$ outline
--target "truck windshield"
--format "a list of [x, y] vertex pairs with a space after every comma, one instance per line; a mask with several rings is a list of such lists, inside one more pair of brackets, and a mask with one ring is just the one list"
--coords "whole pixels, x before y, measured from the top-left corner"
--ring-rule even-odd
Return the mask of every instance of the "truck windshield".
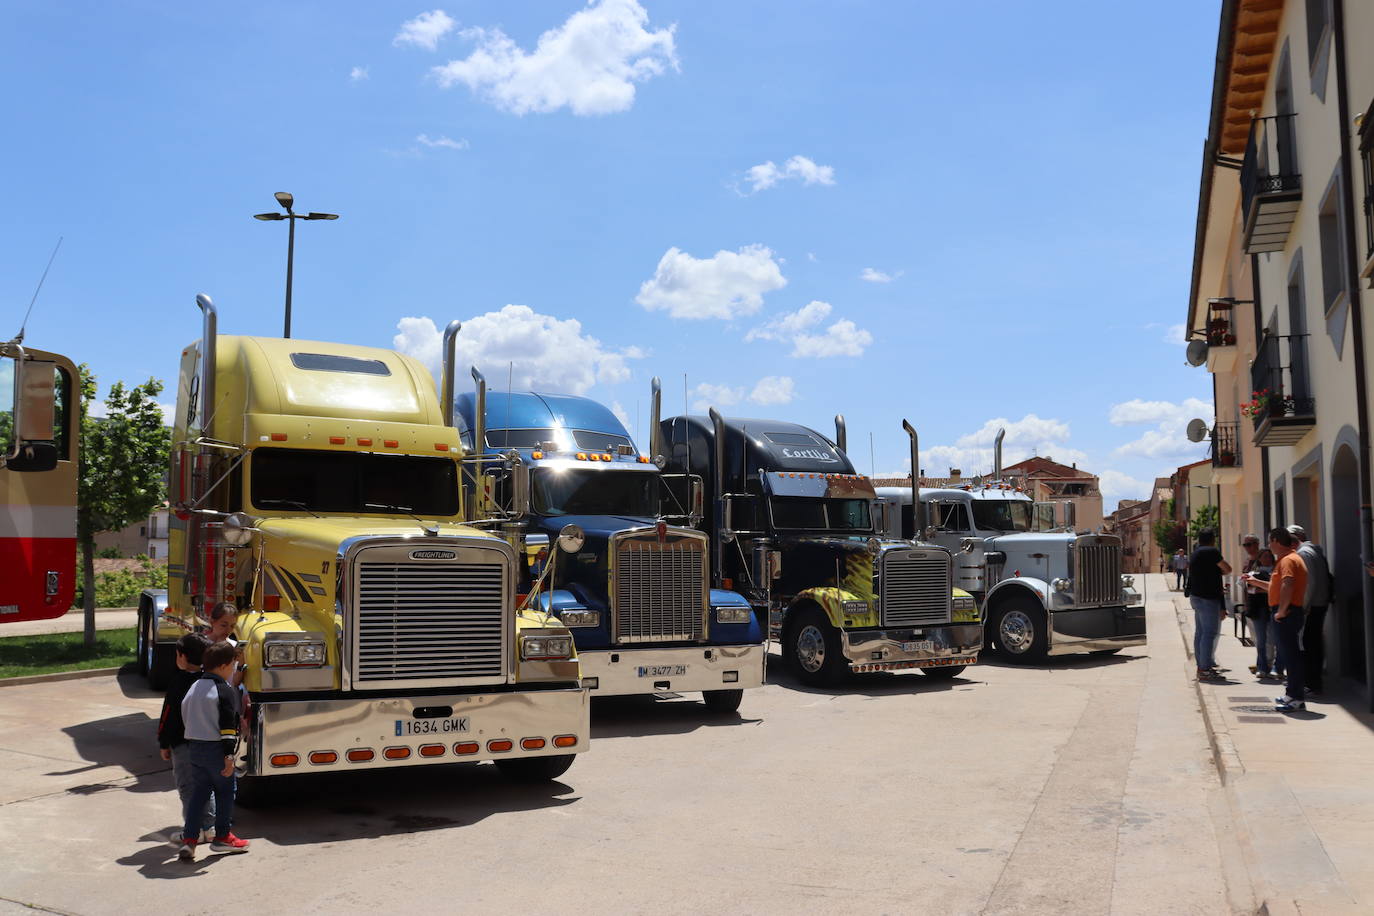
[[770, 502], [774, 526], [779, 529], [869, 531], [872, 523], [868, 499], [818, 499], [787, 497], [773, 497]]
[[980, 530], [1009, 531], [1032, 531], [1032, 504], [1028, 501], [992, 500], [975, 500], [971, 502], [973, 517], [976, 528]]
[[454, 516], [459, 510], [456, 464], [452, 459], [411, 456], [266, 448], [253, 450], [250, 467], [250, 499], [256, 508], [283, 508], [322, 513], [366, 514], [413, 514], [423, 516]]
[[531, 475], [531, 503], [535, 513], [545, 516], [582, 515], [615, 515], [648, 518], [657, 517], [659, 510], [659, 478], [653, 473], [581, 470], [550, 468], [536, 468]]

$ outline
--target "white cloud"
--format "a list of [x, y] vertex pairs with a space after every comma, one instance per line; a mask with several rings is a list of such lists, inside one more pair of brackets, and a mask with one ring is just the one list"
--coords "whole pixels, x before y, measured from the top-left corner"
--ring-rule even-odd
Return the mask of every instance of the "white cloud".
[[1165, 335], [1163, 339], [1164, 342], [1185, 347], [1189, 341], [1185, 324], [1175, 324], [1167, 326]]
[[445, 136], [441, 136], [437, 138], [431, 138], [422, 133], [415, 138], [417, 142], [427, 147], [434, 148], [446, 148], [456, 150], [467, 150], [471, 144], [465, 139], [454, 140]]
[[1150, 495], [1151, 482], [1139, 480], [1119, 471], [1105, 470], [1099, 474], [1099, 485], [1103, 498], [1104, 515], [1116, 510], [1118, 502], [1128, 499], [1147, 499]]
[[[627, 352], [607, 349], [596, 338], [583, 334], [580, 322], [574, 319], [563, 320], [539, 313], [524, 305], [507, 305], [500, 310], [465, 319], [456, 340], [457, 362], [460, 377], [466, 377], [469, 366], [475, 365], [486, 375], [490, 388], [499, 391], [506, 386], [509, 372], [514, 388], [583, 394], [596, 383], [613, 384], [625, 381], [631, 376], [625, 360], [632, 358]], [[393, 342], [395, 348], [420, 360], [439, 378], [441, 371], [441, 332], [429, 317], [408, 317], [400, 319]]]
[[856, 326], [853, 321], [846, 319], [838, 320], [820, 333], [813, 333], [812, 329], [820, 325], [833, 311], [832, 304], [818, 300], [814, 300], [795, 312], [785, 314], [760, 327], [753, 328], [745, 336], [746, 343], [757, 339], [789, 341], [793, 344], [792, 357], [860, 356], [873, 339], [871, 333]]
[[763, 245], [747, 245], [736, 252], [720, 250], [711, 258], [697, 259], [675, 247], [669, 249], [660, 260], [653, 277], [642, 284], [635, 301], [648, 310], [667, 310], [672, 317], [697, 319], [710, 318], [727, 319], [756, 312], [763, 304], [763, 294], [784, 287], [787, 282], [772, 251]]
[[922, 461], [928, 476], [943, 476], [949, 467], [959, 468], [965, 475], [990, 473], [993, 467], [995, 438], [999, 429], [1007, 430], [1003, 445], [1003, 466], [1009, 466], [1034, 455], [1050, 458], [1064, 464], [1087, 461], [1086, 453], [1068, 446], [1070, 428], [1067, 423], [1053, 418], [1041, 418], [1035, 414], [1028, 414], [1014, 422], [1004, 417], [991, 419], [974, 432], [959, 437], [953, 445], [938, 445], [922, 451]]
[[818, 300], [814, 300], [795, 312], [788, 313], [760, 327], [752, 329], [746, 334], [746, 343], [756, 339], [771, 340], [788, 339], [820, 323], [831, 313], [833, 307], [828, 303]]
[[794, 180], [800, 181], [805, 185], [821, 184], [828, 185], [835, 185], [833, 167], [819, 165], [807, 157], [796, 155], [788, 159], [781, 168], [771, 160], [751, 167], [745, 171], [745, 180], [751, 184], [750, 193], [755, 193], [773, 187], [781, 181]]
[[1186, 427], [1190, 419], [1201, 418], [1209, 421], [1213, 414], [1212, 405], [1198, 398], [1188, 398], [1181, 402], [1133, 400], [1113, 405], [1108, 414], [1109, 421], [1116, 426], [1139, 425], [1154, 425], [1153, 429], [1147, 430], [1140, 437], [1114, 449], [1114, 454], [1122, 457], [1133, 456], [1151, 459], [1198, 460], [1205, 452], [1208, 443], [1192, 443], [1186, 437]]
[[794, 380], [787, 376], [767, 376], [758, 381], [749, 396], [749, 400], [754, 403], [762, 405], [783, 404], [791, 402], [794, 398]]
[[394, 45], [412, 44], [432, 51], [436, 50], [438, 41], [458, 24], [441, 9], [419, 14], [413, 19], [405, 22], [393, 40]]
[[634, 425], [631, 418], [626, 410], [619, 401], [613, 401], [610, 407], [612, 412], [627, 430], [634, 434]]
[[871, 267], [865, 267], [859, 275], [860, 279], [868, 282], [884, 284], [889, 283], [903, 275], [905, 271], [898, 271], [890, 274]]
[[369, 77], [369, 72], [367, 67], [354, 66], [350, 72], [350, 80], [354, 82], [366, 81]]
[[700, 383], [692, 389], [693, 401], [693, 410], [704, 411], [710, 407], [727, 408], [739, 402], [744, 396], [744, 389], [706, 383]]
[[576, 115], [601, 115], [628, 110], [633, 105], [637, 84], [678, 66], [674, 41], [675, 26], [647, 31], [648, 14], [636, 0], [593, 0], [583, 9], [572, 14], [561, 26], [542, 33], [533, 52], [525, 52], [498, 28], [465, 30], [462, 35], [478, 45], [466, 59], [452, 61], [432, 70], [442, 88], [460, 83], [501, 110], [517, 114], [553, 112], [566, 106]]

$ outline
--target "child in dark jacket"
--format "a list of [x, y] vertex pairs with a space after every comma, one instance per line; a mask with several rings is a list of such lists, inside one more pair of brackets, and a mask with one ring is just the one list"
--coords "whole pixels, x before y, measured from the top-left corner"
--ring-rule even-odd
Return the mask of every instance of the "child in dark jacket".
[[250, 844], [231, 833], [235, 786], [234, 773], [241, 713], [238, 690], [228, 683], [237, 665], [235, 646], [221, 640], [206, 649], [203, 658], [204, 675], [191, 686], [182, 702], [182, 714], [192, 770], [192, 792], [184, 814], [183, 842], [179, 850], [179, 859], [190, 861], [194, 858], [202, 809], [213, 793], [215, 800], [215, 835], [209, 848], [215, 853], [246, 853]]
[[[184, 634], [175, 645], [176, 672], [172, 676], [165, 697], [157, 729], [157, 738], [162, 759], [172, 763], [175, 784], [179, 795], [183, 820], [190, 797], [192, 785], [191, 778], [190, 749], [185, 737], [181, 705], [186, 693], [200, 676], [204, 651], [211, 643], [205, 636], [198, 634]], [[214, 809], [213, 798], [202, 816], [201, 841], [207, 842], [213, 837]]]

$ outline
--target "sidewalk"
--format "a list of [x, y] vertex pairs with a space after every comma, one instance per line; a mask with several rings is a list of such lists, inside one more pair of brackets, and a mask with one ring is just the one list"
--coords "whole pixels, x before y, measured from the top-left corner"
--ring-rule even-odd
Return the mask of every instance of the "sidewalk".
[[[1226, 679], [1197, 683], [1197, 691], [1257, 899], [1266, 903], [1268, 913], [1374, 913], [1374, 782], [1369, 775], [1374, 758], [1374, 716], [1362, 711], [1363, 696], [1347, 685], [1327, 680], [1328, 694], [1320, 701], [1307, 700], [1307, 712], [1281, 713], [1274, 711], [1273, 700], [1284, 692], [1281, 682], [1257, 680], [1248, 669], [1255, 661], [1255, 650], [1235, 637], [1232, 620], [1224, 621], [1216, 655]], [[1192, 661], [1193, 613], [1188, 601], [1179, 592], [1171, 592], [1186, 650]], [[1150, 577], [1163, 585], [1163, 576]]]
[[[70, 632], [80, 632], [84, 630], [84, 611], [80, 608], [73, 608], [63, 616], [51, 619], [0, 625], [0, 638]], [[96, 609], [96, 630], [105, 630], [133, 628], [139, 625], [137, 608]]]

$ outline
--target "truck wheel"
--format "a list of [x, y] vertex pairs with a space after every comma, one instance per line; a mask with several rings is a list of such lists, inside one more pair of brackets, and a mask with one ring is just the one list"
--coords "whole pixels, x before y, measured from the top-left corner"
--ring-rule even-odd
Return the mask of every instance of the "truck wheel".
[[150, 609], [145, 615], [145, 624], [140, 628], [143, 646], [141, 667], [145, 670], [149, 688], [156, 691], [162, 691], [167, 688], [172, 672], [175, 667], [175, 648], [171, 646], [160, 646], [157, 641], [156, 622], [154, 613]]
[[139, 675], [146, 678], [149, 670], [149, 661], [147, 647], [149, 626], [148, 621], [149, 613], [146, 607], [141, 607], [138, 616], [138, 628], [136, 634], [136, 662]]
[[565, 755], [504, 759], [495, 761], [497, 767], [505, 777], [515, 782], [530, 783], [546, 782], [556, 779], [567, 771], [575, 759], [575, 755]]
[[956, 666], [930, 667], [922, 668], [921, 671], [924, 676], [940, 681], [951, 680], [962, 672], [967, 665], [958, 665]]
[[708, 710], [715, 713], [728, 713], [737, 711], [742, 700], [743, 689], [733, 689], [731, 690], [716, 690], [703, 692], [703, 699]]
[[822, 686], [838, 683], [847, 672], [848, 666], [843, 656], [838, 632], [818, 607], [800, 609], [795, 620], [787, 629], [783, 641], [783, 653], [789, 668], [804, 683], [811, 686]]
[[994, 615], [994, 637], [1000, 654], [1012, 661], [1027, 663], [1041, 661], [1047, 655], [1047, 637], [1044, 612], [1032, 601], [1022, 598], [1014, 598], [999, 606]]

